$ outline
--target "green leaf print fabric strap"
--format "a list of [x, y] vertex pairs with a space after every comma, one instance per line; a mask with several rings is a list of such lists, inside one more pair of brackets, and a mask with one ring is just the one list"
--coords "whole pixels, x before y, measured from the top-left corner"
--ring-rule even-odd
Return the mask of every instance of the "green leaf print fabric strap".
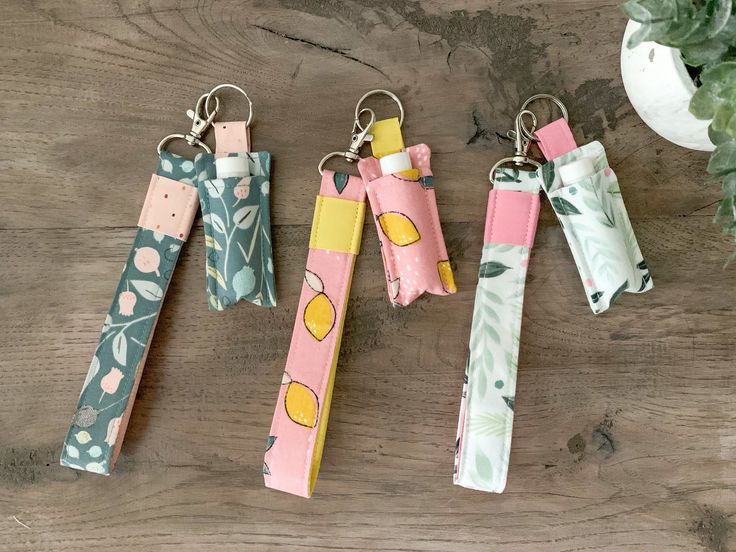
[[218, 178], [216, 162], [224, 158], [222, 154], [199, 154], [195, 159], [206, 244], [206, 275], [209, 310], [222, 310], [242, 299], [263, 307], [273, 307], [277, 304], [272, 249], [269, 200], [270, 188], [270, 154], [266, 152], [236, 152], [224, 154], [226, 158], [241, 158], [247, 165], [248, 176]]
[[111, 306], [103, 325], [102, 330], [61, 454], [60, 465], [109, 476], [119, 453], [158, 316], [183, 243], [187, 236], [197, 209], [194, 162], [162, 150], [144, 207], [133, 246], [126, 263]]
[[[652, 289], [653, 284], [650, 273], [639, 246], [625, 206], [616, 175], [610, 167], [604, 148], [600, 142], [593, 142], [554, 158], [538, 170], [545, 191], [562, 227], [577, 266], [591, 310], [596, 314], [606, 311], [622, 293], [642, 293]], [[589, 159], [593, 168], [593, 174], [566, 185], [560, 175], [560, 168], [583, 159]]]
[[495, 175], [496, 184], [489, 196], [484, 241], [475, 300], [456, 444], [454, 482], [460, 486], [490, 492], [502, 493], [506, 483], [512, 432], [523, 301], [528, 263], [535, 236], [539, 212], [539, 179], [535, 173], [501, 168]]

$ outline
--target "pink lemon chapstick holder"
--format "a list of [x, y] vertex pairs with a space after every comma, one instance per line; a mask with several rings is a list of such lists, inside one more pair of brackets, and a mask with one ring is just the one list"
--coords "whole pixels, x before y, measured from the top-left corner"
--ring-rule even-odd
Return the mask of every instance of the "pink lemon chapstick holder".
[[421, 144], [405, 148], [401, 131], [399, 117], [376, 121], [373, 125], [371, 146], [374, 156], [362, 159], [358, 163], [358, 168], [364, 182], [380, 241], [389, 297], [393, 305], [407, 306], [425, 292], [436, 295], [447, 295], [457, 292], [440, 223], [430, 164], [431, 152], [427, 145]]

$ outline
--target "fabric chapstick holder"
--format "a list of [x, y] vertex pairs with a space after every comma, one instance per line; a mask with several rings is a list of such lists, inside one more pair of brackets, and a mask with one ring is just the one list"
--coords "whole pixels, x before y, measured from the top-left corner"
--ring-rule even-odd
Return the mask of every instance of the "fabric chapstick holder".
[[[564, 118], [536, 131], [542, 151], [549, 161], [537, 171], [545, 191], [562, 227], [577, 266], [592, 311], [596, 314], [606, 311], [623, 292], [642, 293], [652, 289], [653, 283], [646, 263], [640, 249], [624, 204], [616, 175], [609, 166], [604, 148], [600, 142], [593, 142], [577, 148]], [[565, 173], [565, 167], [585, 167], [572, 177]]]
[[157, 319], [183, 243], [187, 239], [198, 207], [193, 161], [162, 151], [156, 172], [153, 176], [138, 224], [138, 231], [108, 313], [61, 453], [60, 463], [64, 466], [106, 475], [110, 474], [121, 447]]
[[398, 119], [394, 118], [375, 122], [372, 129], [373, 139], [371, 143], [374, 157], [359, 160], [358, 167], [365, 184], [367, 195], [376, 223], [386, 275], [389, 298], [394, 305], [407, 306], [425, 292], [437, 295], [447, 295], [457, 292], [441, 228], [430, 166], [431, 151], [425, 144], [415, 145], [405, 149]]
[[523, 301], [528, 263], [535, 236], [539, 212], [539, 179], [535, 173], [500, 168], [495, 175], [496, 184], [489, 196], [479, 277], [475, 298], [468, 357], [462, 396], [455, 455], [454, 483], [467, 488], [499, 493], [503, 491], [506, 483], [512, 432]]
[[326, 432], [336, 368], [355, 260], [360, 247], [365, 210], [365, 189], [360, 178], [330, 171], [324, 171], [320, 193], [317, 198], [312, 226], [306, 270], [290, 347], [269, 436], [263, 467], [266, 487], [305, 497], [311, 496], [319, 470]]
[[271, 237], [269, 200], [270, 182], [270, 154], [266, 152], [250, 152], [248, 127], [245, 122], [214, 122], [217, 147], [216, 154], [200, 153], [195, 159], [198, 189], [203, 218], [206, 249], [206, 278], [209, 309], [220, 311], [241, 300], [265, 307], [276, 306], [276, 294]]

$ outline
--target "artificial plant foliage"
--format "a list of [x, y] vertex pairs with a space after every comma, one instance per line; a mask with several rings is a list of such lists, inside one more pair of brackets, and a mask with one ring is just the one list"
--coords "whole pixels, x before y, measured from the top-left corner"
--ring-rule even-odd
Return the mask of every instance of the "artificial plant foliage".
[[708, 172], [716, 178], [722, 179], [724, 196], [719, 205], [715, 219], [723, 225], [725, 233], [736, 239], [736, 0], [630, 0], [623, 5], [623, 10], [629, 18], [643, 25], [631, 37], [628, 46], [632, 48], [645, 41], [653, 41], [666, 46], [679, 49], [683, 59], [698, 88], [691, 101], [689, 109], [696, 118], [712, 121], [709, 127], [709, 137], [716, 147], [709, 160]]

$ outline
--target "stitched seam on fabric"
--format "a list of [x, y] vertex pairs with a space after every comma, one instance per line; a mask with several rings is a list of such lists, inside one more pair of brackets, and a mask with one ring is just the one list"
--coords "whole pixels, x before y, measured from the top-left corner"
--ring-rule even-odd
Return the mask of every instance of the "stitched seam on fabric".
[[144, 227], [150, 226], [148, 223], [148, 219], [150, 208], [150, 203], [149, 199], [155, 192], [156, 188], [158, 184], [158, 175], [153, 174], [151, 181], [148, 192], [144, 201], [143, 211], [140, 216], [140, 222], [147, 226]]

